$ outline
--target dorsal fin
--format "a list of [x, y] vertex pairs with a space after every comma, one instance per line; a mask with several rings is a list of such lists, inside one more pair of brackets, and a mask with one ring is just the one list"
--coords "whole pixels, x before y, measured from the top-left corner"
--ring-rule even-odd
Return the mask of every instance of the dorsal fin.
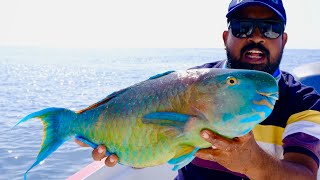
[[[86, 108], [75, 112], [79, 114], [84, 112], [95, 108], [101, 105], [106, 103], [112, 99], [113, 98], [126, 91], [129, 88], [124, 88], [126, 89], [123, 89], [119, 91], [113, 93], [109, 95], [105, 98], [98, 102], [93, 104]], [[167, 71], [167, 72], [159, 74], [156, 75], [151, 77], [147, 80], [145, 81], [156, 79], [163, 76], [167, 75], [173, 72], [176, 72], [174, 71]], [[139, 83], [133, 86], [138, 86], [136, 85], [141, 84], [145, 82], [144, 80], [143, 82]], [[133, 87], [132, 85], [131, 87]]]
[[112, 99], [113, 98], [126, 91], [129, 88], [124, 88], [126, 89], [123, 89], [119, 91], [113, 93], [109, 95], [105, 98], [98, 102], [93, 104], [86, 108], [78, 111], [75, 113], [78, 113], [79, 114], [84, 112], [95, 108], [101, 105], [106, 103]]
[[159, 78], [165, 76], [174, 72], [176, 72], [172, 70], [170, 71], [169, 71], [155, 75], [149, 78], [148, 80], [151, 80]]

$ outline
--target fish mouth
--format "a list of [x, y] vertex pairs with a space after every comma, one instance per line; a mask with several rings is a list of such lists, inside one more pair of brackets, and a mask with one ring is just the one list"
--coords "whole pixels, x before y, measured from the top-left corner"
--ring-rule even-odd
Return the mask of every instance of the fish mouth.
[[279, 96], [279, 93], [277, 92], [261, 92], [257, 91], [257, 94], [260, 94], [262, 96], [267, 97], [265, 98], [276, 100], [274, 101], [278, 100]]
[[262, 99], [261, 99], [258, 101], [254, 101], [254, 104], [262, 106], [266, 106], [271, 109], [273, 109], [274, 106], [276, 101], [277, 101], [279, 97], [279, 93], [277, 92], [261, 92], [257, 91], [257, 95], [258, 93], [261, 97], [262, 95]]
[[240, 119], [240, 123], [242, 123], [249, 124], [248, 128], [242, 130], [241, 135], [243, 135], [247, 133], [252, 130], [255, 125], [263, 121], [271, 114], [275, 104], [278, 99], [278, 92], [262, 92], [256, 91], [257, 93], [257, 95], [252, 101], [254, 105], [251, 110], [252, 113], [251, 114], [249, 117], [245, 117]]
[[[245, 118], [240, 121], [242, 123], [259, 123], [269, 116], [271, 113], [277, 100], [278, 100], [278, 92], [259, 92], [257, 91], [258, 96], [253, 100], [253, 104], [256, 106], [253, 106], [252, 111], [253, 111], [253, 115], [249, 117]], [[248, 129], [243, 132], [246, 133], [250, 130]], [[260, 118], [260, 122], [259, 120]]]

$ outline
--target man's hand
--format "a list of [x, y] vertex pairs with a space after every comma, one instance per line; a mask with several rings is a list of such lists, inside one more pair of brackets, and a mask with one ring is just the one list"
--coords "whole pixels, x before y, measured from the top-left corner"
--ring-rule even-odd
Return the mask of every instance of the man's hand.
[[306, 155], [298, 153], [285, 153], [283, 161], [272, 156], [261, 149], [255, 140], [252, 132], [251, 132], [244, 136], [231, 139], [225, 138], [208, 130], [201, 131], [201, 136], [207, 141], [212, 144], [212, 147], [206, 149], [202, 149], [197, 152], [195, 156], [199, 158], [216, 162], [228, 169], [232, 171], [244, 174], [251, 179], [277, 179], [282, 180], [287, 179], [291, 180], [312, 179], [317, 179], [317, 175], [318, 165], [312, 158]]
[[[105, 146], [101, 145], [100, 144], [97, 148], [92, 151], [92, 156], [95, 161], [100, 161], [104, 158], [106, 157], [105, 161], [105, 165], [109, 167], [111, 167], [115, 166], [118, 162], [118, 157], [116, 155], [112, 154], [111, 155], [107, 157], [106, 155], [106, 151], [107, 151]], [[76, 139], [75, 138], [75, 142], [79, 145], [83, 147], [89, 147], [88, 145]]]
[[255, 169], [251, 167], [258, 163], [259, 158], [257, 156], [261, 150], [255, 140], [252, 131], [246, 135], [232, 139], [228, 139], [223, 137], [208, 130], [201, 131], [201, 136], [207, 141], [212, 144], [212, 147], [206, 149], [202, 149], [197, 152], [195, 156], [199, 158], [207, 160], [214, 161], [220, 164], [231, 171], [238, 172], [243, 174], [247, 174], [250, 169]]

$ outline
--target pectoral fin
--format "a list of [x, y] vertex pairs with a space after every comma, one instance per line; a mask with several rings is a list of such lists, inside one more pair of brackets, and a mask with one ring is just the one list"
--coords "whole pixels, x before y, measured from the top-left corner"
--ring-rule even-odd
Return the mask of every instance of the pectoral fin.
[[175, 157], [168, 161], [169, 164], [173, 164], [174, 166], [172, 170], [176, 170], [180, 169], [190, 163], [195, 157], [194, 155], [200, 148], [195, 147], [191, 146], [183, 145], [177, 152], [175, 156]]
[[[142, 122], [148, 124], [153, 124], [161, 126], [168, 126], [168, 127], [177, 129], [183, 132], [184, 129], [187, 122], [193, 118], [197, 118], [197, 117], [189, 115], [179, 113], [171, 112], [154, 112], [156, 113], [151, 113], [146, 115], [142, 118]], [[175, 167], [171, 170], [177, 170], [187, 165], [188, 164], [195, 158], [194, 155], [200, 148], [195, 147], [187, 145], [181, 145], [176, 154], [175, 157], [168, 161], [169, 164], [173, 164], [174, 166]]]
[[173, 127], [182, 131], [185, 124], [192, 116], [189, 115], [172, 112], [154, 112], [156, 113], [151, 113], [146, 115], [142, 118], [142, 122], [146, 124], [153, 124], [161, 126], [168, 126]]

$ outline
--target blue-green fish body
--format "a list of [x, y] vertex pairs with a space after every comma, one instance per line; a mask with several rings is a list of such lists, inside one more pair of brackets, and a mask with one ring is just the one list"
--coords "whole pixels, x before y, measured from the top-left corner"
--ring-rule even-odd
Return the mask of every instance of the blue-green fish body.
[[40, 118], [44, 125], [44, 137], [41, 148], [36, 161], [27, 171], [35, 166], [58, 148], [64, 142], [74, 136], [94, 147], [100, 144], [104, 144], [110, 153], [116, 154], [119, 158], [119, 163], [133, 167], [140, 168], [159, 165], [168, 162], [175, 165], [174, 169], [178, 169], [189, 163], [198, 149], [212, 146], [208, 142], [204, 141], [198, 133], [203, 129], [209, 129], [228, 138], [241, 136], [251, 131], [254, 126], [264, 120], [271, 112], [278, 96], [278, 88], [275, 79], [267, 73], [257, 71], [222, 69], [198, 69], [176, 72], [169, 72], [152, 77], [147, 80], [117, 92], [113, 93], [97, 103], [77, 112], [61, 108], [48, 108], [31, 114], [22, 119], [18, 124], [32, 118]]

